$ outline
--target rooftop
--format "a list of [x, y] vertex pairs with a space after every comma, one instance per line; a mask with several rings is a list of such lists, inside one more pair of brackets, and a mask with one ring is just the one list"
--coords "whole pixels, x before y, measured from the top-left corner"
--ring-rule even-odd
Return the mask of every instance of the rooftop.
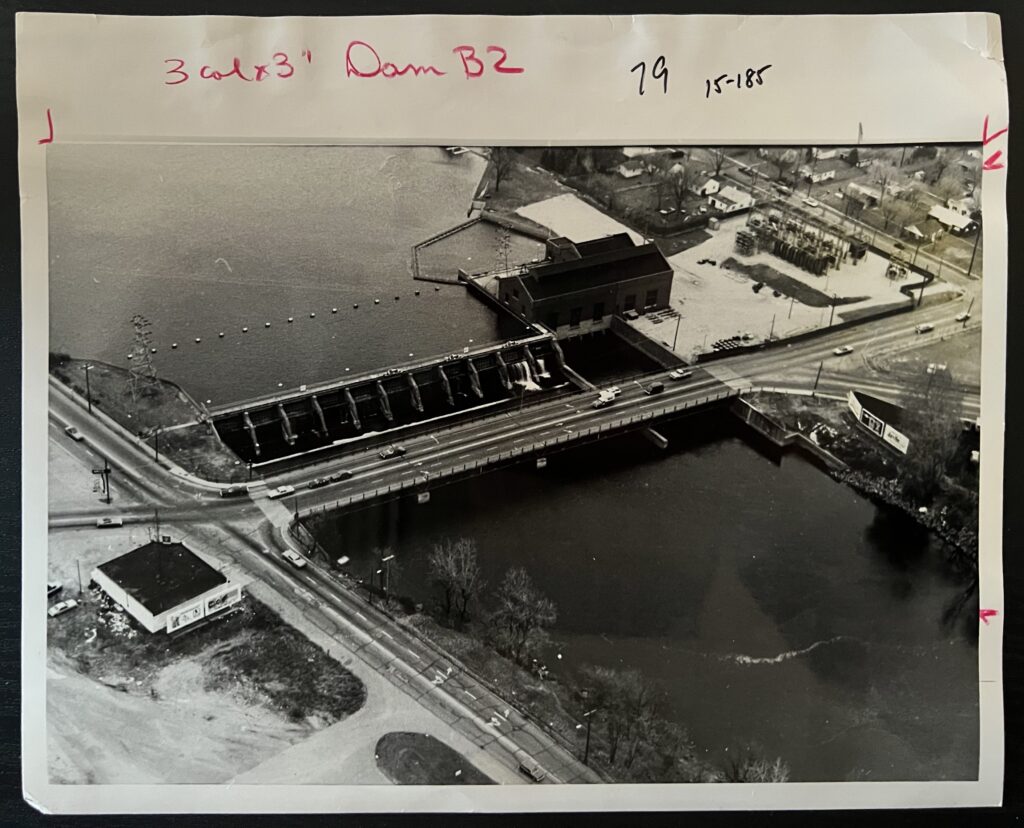
[[615, 235], [576, 244], [582, 258], [542, 264], [532, 268], [528, 275], [521, 277], [522, 285], [535, 300], [607, 285], [630, 279], [663, 272], [670, 273], [672, 268], [654, 243], [636, 246], [626, 233]]
[[890, 426], [899, 426], [902, 419], [904, 410], [902, 406], [881, 399], [854, 389], [853, 393], [863, 408], [881, 419]]
[[226, 582], [226, 577], [209, 565], [181, 543], [150, 542], [99, 566], [99, 570], [117, 584], [155, 616], [192, 599]]
[[945, 225], [962, 230], [975, 222], [969, 217], [941, 205], [936, 205], [931, 208], [929, 215], [937, 219]]

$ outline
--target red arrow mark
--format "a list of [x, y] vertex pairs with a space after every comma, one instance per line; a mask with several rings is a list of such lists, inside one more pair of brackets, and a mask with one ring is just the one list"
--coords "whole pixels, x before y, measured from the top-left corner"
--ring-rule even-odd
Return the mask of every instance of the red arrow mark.
[[983, 146], [988, 145], [989, 143], [1007, 132], [1009, 128], [1004, 128], [990, 135], [988, 133], [988, 127], [989, 119], [986, 114], [983, 125]]
[[54, 131], [51, 113], [49, 108], [47, 108], [46, 113], [48, 125], [49, 133], [48, 137], [37, 140], [39, 145], [49, 144], [53, 142], [54, 138]]
[[998, 615], [998, 611], [993, 609], [979, 609], [979, 617], [987, 626], [989, 623], [988, 618]]
[[983, 165], [983, 169], [988, 171], [1002, 169], [1006, 166], [1002, 163], [997, 163], [1002, 154], [1002, 150], [996, 150], [992, 155], [985, 159]]

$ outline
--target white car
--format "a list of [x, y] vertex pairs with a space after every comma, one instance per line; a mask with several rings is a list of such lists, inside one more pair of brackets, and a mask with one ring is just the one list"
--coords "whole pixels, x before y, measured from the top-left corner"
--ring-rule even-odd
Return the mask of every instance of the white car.
[[66, 435], [76, 442], [80, 442], [84, 440], [84, 436], [78, 431], [78, 429], [72, 426], [68, 426], [65, 430]]
[[676, 370], [670, 371], [668, 375], [671, 380], [681, 380], [689, 378], [693, 375], [693, 370], [687, 369]]
[[280, 498], [295, 492], [295, 487], [290, 485], [282, 485], [269, 492], [268, 497], [271, 499], [275, 499]]
[[119, 517], [105, 517], [97, 519], [96, 524], [97, 528], [110, 528], [123, 526], [123, 518]]
[[78, 607], [78, 601], [74, 599], [70, 599], [56, 603], [47, 610], [48, 617], [56, 617], [72, 610]]
[[286, 550], [281, 554], [287, 561], [295, 567], [300, 569], [305, 567], [307, 565], [307, 561], [299, 554], [291, 550]]
[[962, 312], [955, 317], [955, 321], [960, 322], [964, 322], [971, 318], [970, 314], [966, 312]]
[[838, 347], [833, 350], [833, 354], [837, 356], [841, 356], [849, 354], [853, 352], [855, 348], [847, 345]]
[[929, 323], [923, 323], [915, 326], [915, 332], [919, 334], [930, 332], [934, 329], [934, 325]]
[[818, 203], [814, 198], [806, 198], [802, 200], [806, 206], [814, 208], [820, 205]]

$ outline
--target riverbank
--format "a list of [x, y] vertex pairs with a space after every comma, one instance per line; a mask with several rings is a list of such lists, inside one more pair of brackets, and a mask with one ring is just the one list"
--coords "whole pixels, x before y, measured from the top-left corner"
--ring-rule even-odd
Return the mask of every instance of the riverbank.
[[977, 492], [959, 481], [948, 480], [944, 490], [931, 505], [918, 504], [904, 494], [899, 481], [900, 457], [883, 447], [857, 425], [845, 402], [821, 397], [810, 397], [763, 392], [751, 396], [751, 401], [785, 427], [800, 433], [844, 462], [849, 468], [829, 470], [829, 475], [880, 505], [899, 510], [942, 540], [952, 550], [950, 560], [966, 579], [976, 577], [978, 556], [977, 513]]
[[94, 409], [105, 415], [128, 432], [146, 441], [157, 452], [190, 474], [214, 482], [241, 482], [247, 478], [247, 468], [232, 451], [222, 444], [212, 425], [206, 422], [206, 415], [184, 390], [174, 383], [160, 379], [142, 389], [134, 402], [128, 390], [129, 371], [100, 361], [75, 359], [66, 354], [51, 353], [50, 358], [50, 373]]

